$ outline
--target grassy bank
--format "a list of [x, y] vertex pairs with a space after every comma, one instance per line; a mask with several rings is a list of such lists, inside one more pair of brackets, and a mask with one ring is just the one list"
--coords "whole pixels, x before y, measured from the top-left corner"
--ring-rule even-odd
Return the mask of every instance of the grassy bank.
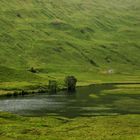
[[[58, 85], [58, 90], [61, 89], [65, 88], [64, 80], [66, 75], [64, 74], [58, 74], [54, 73], [46, 79], [46, 78], [41, 79], [34, 81], [30, 81], [26, 82], [22, 81], [6, 82], [0, 82], [0, 96], [8, 95], [13, 94], [19, 94], [19, 96], [23, 92], [31, 94], [34, 93], [47, 92], [48, 90], [48, 84], [49, 80], [56, 80]], [[134, 75], [127, 74], [123, 75], [119, 74], [104, 74], [86, 73], [85, 71], [85, 73], [75, 74], [76, 77], [78, 81], [77, 84], [77, 86], [85, 86], [93, 84], [113, 83], [135, 83], [140, 83], [140, 76], [132, 74]], [[69, 75], [70, 75], [70, 73], [66, 74]]]
[[33, 117], [28, 118], [15, 115], [13, 115], [5, 113], [0, 113], [0, 122], [1, 126], [0, 131], [0, 138], [3, 140], [37, 140], [35, 139], [42, 140], [66, 140], [64, 139], [71, 140], [102, 140], [100, 139], [107, 140], [113, 140], [111, 139], [120, 140], [125, 140], [123, 139], [132, 140], [139, 140], [140, 138], [140, 123], [139, 125], [140, 120], [140, 116], [138, 115], [129, 115], [109, 116], [87, 117], [80, 117], [71, 119], [62, 117], [61, 116], [55, 117], [51, 116], [43, 117]]

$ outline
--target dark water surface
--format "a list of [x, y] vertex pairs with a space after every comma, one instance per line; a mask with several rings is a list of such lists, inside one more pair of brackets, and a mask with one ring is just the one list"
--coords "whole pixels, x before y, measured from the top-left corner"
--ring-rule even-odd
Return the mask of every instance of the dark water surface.
[[[127, 114], [133, 113], [135, 114], [139, 114], [140, 112], [140, 107], [138, 107], [139, 104], [133, 104], [132, 101], [133, 103], [140, 101], [140, 96], [138, 95], [132, 94], [126, 95], [128, 96], [121, 94], [110, 94], [104, 95], [103, 92], [105, 90], [111, 90], [117, 88], [113, 85], [109, 84], [105, 85], [103, 84], [101, 85], [93, 85], [85, 87], [79, 87], [76, 92], [77, 93], [67, 93], [66, 91], [62, 91], [58, 93], [53, 95], [48, 95], [50, 94], [46, 93], [31, 95], [7, 98], [0, 99], [0, 111], [3, 111], [15, 113], [20, 115], [31, 116], [37, 116], [58, 115], [70, 117], [83, 116], [87, 116], [106, 115]], [[125, 103], [123, 102], [128, 102], [132, 103], [131, 105], [130, 103], [131, 108], [129, 110], [127, 107], [121, 108], [120, 104]], [[117, 101], [118, 103], [120, 105], [117, 105]]]

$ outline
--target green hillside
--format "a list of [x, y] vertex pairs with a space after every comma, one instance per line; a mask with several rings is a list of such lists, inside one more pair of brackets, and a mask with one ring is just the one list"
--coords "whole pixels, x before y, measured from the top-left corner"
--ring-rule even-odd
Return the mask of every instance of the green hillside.
[[[94, 78], [106, 80], [105, 75], [110, 69], [114, 77], [117, 77], [121, 75], [135, 75], [134, 80], [139, 79], [140, 59], [140, 21], [139, 23], [140, 15], [140, 0], [63, 0], [1, 0], [0, 3], [0, 82], [23, 81], [29, 82], [43, 81], [47, 81], [49, 77], [59, 79], [63, 79], [65, 75], [72, 74], [77, 76], [83, 83], [88, 79], [90, 84]], [[36, 68], [39, 72], [36, 74], [32, 74], [27, 70], [32, 67]]]
[[[0, 140], [140, 140], [140, 0], [0, 0]], [[41, 94], [48, 89], [48, 81], [54, 79], [57, 83], [53, 82], [55, 86], [49, 86], [53, 91], [58, 84], [58, 89], [64, 89], [64, 77], [73, 75], [78, 79], [77, 86], [84, 86], [82, 87], [77, 87], [75, 94], [66, 94], [66, 91], [62, 91], [55, 94]], [[25, 96], [24, 95], [34, 93], [39, 93]]]

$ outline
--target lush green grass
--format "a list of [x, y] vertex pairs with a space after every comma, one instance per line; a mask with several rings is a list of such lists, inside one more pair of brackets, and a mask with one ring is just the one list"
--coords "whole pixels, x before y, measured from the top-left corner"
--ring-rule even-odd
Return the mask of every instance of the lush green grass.
[[[79, 0], [52, 0], [54, 1], [46, 0], [41, 1], [33, 0], [24, 1], [14, 0], [1, 0], [0, 3], [0, 74], [0, 82], [19, 82], [18, 81], [27, 82], [31, 85], [35, 82], [39, 84], [44, 81], [47, 83], [48, 79], [55, 78], [60, 82], [66, 75], [71, 74], [76, 75], [81, 83], [91, 83], [96, 78], [100, 80], [104, 79], [108, 79], [108, 70], [112, 69], [114, 73], [124, 75], [128, 74], [133, 75], [139, 75], [140, 59], [140, 43], [139, 39], [140, 33], [139, 15], [140, 11], [140, 0], [85, 0], [87, 1]], [[33, 74], [26, 71], [31, 67], [35, 67], [40, 72], [37, 74]], [[123, 81], [123, 75], [120, 81]], [[137, 81], [139, 78], [134, 77]], [[99, 77], [95, 76], [97, 73]]]
[[[80, 112], [76, 112], [70, 111], [65, 114], [61, 113], [51, 114], [49, 112], [47, 116], [35, 117], [25, 117], [7, 113], [0, 112], [0, 139], [5, 140], [37, 140], [35, 139], [42, 140], [66, 140], [64, 139], [71, 140], [107, 140], [140, 140], [140, 101], [139, 103], [140, 97], [140, 85], [136, 84], [128, 84], [130, 85], [122, 84], [112, 86], [108, 85], [97, 85], [93, 88], [95, 88], [95, 92], [90, 94], [84, 93], [80, 93], [87, 98], [91, 98], [90, 102], [84, 104], [87, 109], [89, 104], [89, 112], [83, 112], [83, 116]], [[90, 108], [93, 103], [94, 111]], [[82, 105], [82, 100], [78, 102]], [[75, 115], [80, 113], [82, 115]]]
[[0, 131], [0, 138], [3, 140], [37, 140], [35, 139], [42, 140], [66, 140], [64, 139], [71, 140], [102, 140], [100, 139], [107, 140], [125, 140], [123, 139], [132, 140], [139, 140], [140, 138], [140, 133], [139, 135], [140, 127], [140, 119], [139, 115], [110, 116], [90, 117], [91, 118], [86, 117], [82, 117], [71, 119], [60, 117], [43, 117], [29, 118], [13, 115], [1, 113], [0, 116], [1, 117], [0, 122], [1, 126]]
[[[59, 86], [63, 86], [63, 80], [66, 75], [75, 75], [78, 80], [78, 85], [87, 85], [92, 83], [133, 82], [140, 82], [140, 42], [139, 38], [140, 34], [140, 25], [139, 21], [140, 17], [140, 0], [51, 0], [1, 0], [0, 3], [0, 94], [5, 94], [12, 90], [35, 89], [39, 87], [46, 87], [49, 79], [57, 79]], [[118, 85], [118, 89], [112, 89], [103, 91], [100, 95], [96, 94], [91, 94], [90, 97], [100, 102], [102, 100], [106, 103], [111, 100], [110, 105], [113, 107], [112, 110], [117, 108], [119, 112], [126, 112], [125, 115], [118, 115], [112, 116], [108, 111], [106, 116], [99, 115], [98, 117], [80, 117], [71, 118], [62, 116], [32, 117], [24, 117], [0, 112], [0, 139], [5, 140], [48, 140], [61, 140], [65, 139], [70, 140], [102, 140], [100, 139], [107, 140], [111, 139], [118, 140], [124, 139], [131, 140], [140, 140], [140, 131], [139, 100], [139, 89], [136, 85], [124, 87]], [[32, 67], [37, 69], [38, 73], [34, 74], [27, 70]], [[127, 97], [122, 99], [122, 94]], [[109, 74], [110, 69], [113, 73]], [[113, 101], [116, 99], [120, 99], [121, 100]]]

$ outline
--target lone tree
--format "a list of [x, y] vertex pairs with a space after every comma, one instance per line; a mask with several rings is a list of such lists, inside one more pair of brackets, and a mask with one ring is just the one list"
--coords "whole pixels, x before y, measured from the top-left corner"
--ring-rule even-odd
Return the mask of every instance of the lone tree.
[[68, 91], [70, 92], [74, 92], [76, 90], [76, 86], [77, 80], [74, 76], [67, 76], [65, 79], [65, 83]]
[[33, 67], [32, 67], [28, 70], [33, 73], [37, 73], [37, 70]]
[[49, 83], [48, 88], [50, 93], [56, 93], [57, 91], [57, 82], [54, 80], [49, 80]]

